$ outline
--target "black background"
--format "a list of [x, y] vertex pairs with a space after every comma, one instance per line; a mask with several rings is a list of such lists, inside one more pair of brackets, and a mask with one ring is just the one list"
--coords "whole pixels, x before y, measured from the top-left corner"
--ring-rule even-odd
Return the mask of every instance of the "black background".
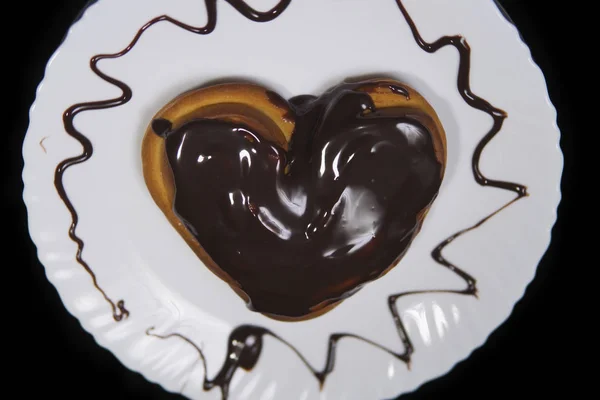
[[[178, 398], [122, 366], [111, 353], [96, 345], [92, 338], [64, 308], [54, 287], [47, 281], [27, 232], [25, 208], [21, 199], [21, 144], [28, 125], [28, 112], [47, 61], [60, 43], [70, 24], [85, 4], [85, 0], [28, 3], [4, 18], [1, 62], [3, 70], [0, 88], [4, 101], [4, 135], [9, 140], [4, 142], [2, 194], [5, 237], [4, 244], [10, 246], [3, 252], [13, 259], [3, 262], [4, 286], [9, 296], [4, 305], [2, 327], [9, 339], [4, 346], [16, 355], [11, 362], [13, 379], [3, 381], [1, 392], [16, 389], [26, 398], [36, 389], [50, 397], [95, 399], [126, 398], [165, 399]], [[550, 7], [548, 1], [501, 0], [531, 49], [533, 57], [545, 74], [551, 99], [559, 111], [558, 122], [562, 132], [561, 146], [565, 155], [565, 167], [562, 186], [563, 198], [551, 246], [539, 266], [537, 276], [507, 322], [492, 334], [484, 347], [475, 351], [471, 357], [460, 363], [446, 376], [426, 384], [414, 393], [402, 396], [401, 400], [410, 400], [460, 396], [464, 399], [483, 399], [495, 395], [521, 398], [527, 396], [539, 398], [569, 389], [569, 398], [577, 398], [576, 392], [582, 383], [573, 377], [578, 371], [575, 358], [580, 354], [576, 310], [582, 300], [576, 289], [585, 264], [576, 262], [571, 256], [577, 247], [574, 227], [577, 209], [573, 206], [575, 187], [575, 147], [582, 142], [583, 123], [590, 119], [575, 117], [581, 101], [576, 92], [582, 73], [574, 73], [578, 60], [583, 60], [579, 48], [568, 44], [583, 32], [582, 22], [575, 13], [580, 7]]]

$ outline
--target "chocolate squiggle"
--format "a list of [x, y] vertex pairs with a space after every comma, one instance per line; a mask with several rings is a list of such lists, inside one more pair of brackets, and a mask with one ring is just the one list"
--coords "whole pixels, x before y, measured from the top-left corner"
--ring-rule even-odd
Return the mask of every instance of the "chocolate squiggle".
[[[426, 293], [450, 293], [477, 296], [476, 279], [444, 258], [442, 254], [443, 249], [459, 237], [477, 228], [494, 216], [528, 194], [525, 185], [487, 178], [480, 170], [480, 158], [485, 147], [500, 131], [507, 114], [472, 92], [470, 86], [471, 51], [467, 41], [461, 36], [445, 36], [431, 43], [423, 39], [401, 0], [395, 1], [409, 26], [416, 42], [426, 52], [433, 53], [446, 46], [453, 46], [460, 55], [457, 87], [462, 97], [468, 105], [489, 115], [493, 120], [493, 126], [477, 145], [472, 158], [472, 171], [477, 184], [515, 192], [515, 198], [473, 225], [454, 234], [438, 245], [431, 253], [435, 261], [455, 273], [465, 281], [466, 287], [462, 290], [439, 290], [412, 291], [395, 294], [388, 297], [388, 305], [404, 349], [401, 353], [395, 352], [367, 338], [349, 333], [334, 333], [329, 338], [326, 363], [322, 370], [315, 369], [294, 346], [268, 329], [252, 325], [241, 325], [234, 329], [230, 335], [228, 345], [228, 356], [216, 377], [210, 380], [205, 374], [203, 386], [205, 391], [220, 387], [223, 399], [227, 399], [231, 380], [238, 367], [249, 370], [254, 367], [261, 353], [264, 336], [270, 336], [288, 346], [305, 364], [322, 386], [335, 366], [337, 344], [341, 339], [350, 338], [362, 341], [386, 352], [409, 365], [414, 348], [399, 315], [396, 302], [400, 297]], [[76, 260], [90, 275], [95, 286], [112, 307], [114, 320], [118, 321], [129, 315], [123, 300], [113, 301], [101, 288], [92, 269], [82, 258], [84, 242], [76, 233], [78, 215], [64, 188], [63, 175], [68, 168], [86, 161], [92, 156], [93, 147], [89, 139], [75, 128], [73, 122], [75, 117], [81, 112], [118, 107], [131, 100], [132, 91], [125, 83], [103, 73], [98, 67], [99, 60], [123, 57], [132, 49], [146, 30], [159, 22], [166, 21], [193, 33], [204, 35], [211, 33], [216, 25], [216, 0], [205, 0], [208, 17], [206, 26], [194, 27], [165, 15], [154, 18], [142, 27], [127, 47], [118, 53], [95, 55], [90, 62], [91, 70], [103, 80], [121, 89], [122, 96], [106, 100], [75, 104], [65, 111], [63, 119], [66, 132], [83, 146], [83, 152], [78, 156], [67, 158], [56, 167], [55, 184], [57, 192], [71, 214], [72, 221], [68, 236], [78, 245]], [[264, 22], [276, 19], [287, 7], [292, 0], [282, 0], [268, 12], [258, 12], [241, 0], [225, 0], [243, 15], [253, 21]], [[177, 337], [189, 343], [197, 351], [206, 371], [206, 360], [200, 348], [189, 339], [178, 333], [163, 335], [155, 334], [152, 327], [145, 334], [162, 339]]]

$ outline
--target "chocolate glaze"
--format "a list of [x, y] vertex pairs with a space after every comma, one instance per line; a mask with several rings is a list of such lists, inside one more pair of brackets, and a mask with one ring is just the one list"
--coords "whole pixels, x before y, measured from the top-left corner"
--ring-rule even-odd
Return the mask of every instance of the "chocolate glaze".
[[[290, 105], [270, 94], [283, 109], [291, 109], [296, 123], [289, 152], [263, 139], [249, 127], [219, 120], [199, 119], [189, 121], [174, 131], [164, 132], [171, 124], [162, 118], [151, 123], [155, 132], [166, 138], [165, 146], [175, 185], [174, 212], [220, 268], [226, 272], [250, 299], [248, 306], [253, 310], [282, 317], [300, 318], [308, 315], [319, 306], [335, 303], [357, 292], [362, 285], [380, 276], [403, 255], [421, 227], [423, 210], [427, 209], [437, 195], [443, 173], [441, 161], [437, 159], [431, 134], [419, 121], [431, 118], [427, 114], [404, 108], [376, 109], [370, 95], [363, 90], [372, 85], [359, 82], [339, 85], [318, 98], [303, 96], [292, 99]], [[394, 86], [393, 93], [406, 96], [408, 91]]]
[[[514, 192], [515, 198], [477, 223], [454, 234], [438, 245], [432, 252], [433, 258], [465, 280], [467, 286], [462, 290], [438, 290], [405, 292], [388, 296], [388, 306], [397, 327], [399, 336], [404, 348], [404, 352], [396, 353], [368, 339], [351, 334], [339, 333], [330, 336], [327, 353], [327, 362], [322, 370], [315, 370], [293, 346], [272, 332], [264, 328], [250, 325], [242, 325], [233, 330], [228, 341], [228, 351], [230, 356], [226, 358], [220, 371], [214, 379], [204, 378], [204, 387], [206, 391], [216, 386], [220, 388], [224, 399], [227, 399], [229, 384], [237, 368], [252, 368], [260, 355], [263, 336], [270, 336], [289, 346], [309, 368], [322, 385], [335, 366], [336, 344], [343, 338], [353, 338], [372, 345], [385, 351], [409, 365], [413, 347], [398, 313], [396, 302], [400, 297], [423, 293], [452, 293], [476, 296], [476, 282], [474, 278], [445, 259], [442, 255], [442, 250], [454, 240], [464, 234], [479, 227], [489, 219], [521, 198], [527, 196], [527, 190], [525, 186], [511, 182], [489, 179], [480, 172], [479, 163], [483, 149], [499, 133], [507, 114], [471, 92], [469, 83], [470, 59], [470, 49], [466, 40], [460, 36], [445, 36], [432, 43], [424, 41], [401, 0], [396, 0], [398, 6], [410, 28], [417, 43], [423, 50], [432, 53], [446, 46], [454, 46], [459, 54], [459, 72], [457, 82], [458, 89], [467, 104], [491, 116], [494, 123], [489, 132], [481, 139], [472, 157], [472, 167], [475, 180], [483, 186], [490, 186]], [[150, 21], [140, 29], [130, 44], [122, 52], [106, 55], [99, 55], [92, 58], [90, 65], [92, 69], [99, 77], [121, 89], [123, 94], [117, 98], [94, 102], [80, 103], [72, 106], [62, 115], [66, 132], [81, 143], [84, 150], [80, 155], [66, 159], [57, 166], [55, 177], [55, 185], [58, 193], [72, 216], [72, 223], [68, 235], [79, 247], [75, 258], [90, 274], [95, 285], [112, 307], [114, 319], [118, 321], [128, 314], [122, 301], [114, 302], [101, 290], [92, 271], [82, 258], [83, 242], [75, 233], [78, 218], [75, 209], [64, 188], [63, 181], [64, 172], [71, 166], [84, 162], [92, 156], [93, 147], [88, 138], [74, 128], [73, 121], [76, 115], [82, 112], [119, 106], [128, 102], [131, 97], [131, 91], [126, 84], [101, 72], [97, 65], [101, 59], [121, 57], [128, 53], [146, 29], [159, 22], [166, 21], [194, 33], [205, 34], [212, 32], [216, 23], [216, 0], [205, 0], [209, 18], [207, 24], [203, 27], [195, 28], [166, 16], [160, 16]], [[261, 22], [272, 20], [281, 14], [292, 0], [283, 0], [267, 13], [259, 13], [249, 7], [241, 0], [225, 0], [248, 18]], [[177, 333], [159, 335], [152, 333], [152, 328], [145, 333], [163, 339], [177, 337], [194, 346], [206, 368], [206, 361], [200, 348], [187, 338]], [[311, 101], [311, 96], [296, 99], [295, 104]]]

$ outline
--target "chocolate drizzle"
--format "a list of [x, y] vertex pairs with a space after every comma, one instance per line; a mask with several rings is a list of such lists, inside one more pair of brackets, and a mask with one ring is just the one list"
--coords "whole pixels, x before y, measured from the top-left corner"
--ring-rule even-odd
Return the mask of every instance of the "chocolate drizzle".
[[[242, 325], [233, 330], [229, 338], [228, 355], [220, 371], [214, 379], [204, 378], [204, 390], [220, 387], [224, 400], [228, 395], [229, 384], [237, 368], [252, 369], [260, 356], [264, 336], [270, 336], [289, 346], [307, 366], [322, 385], [335, 366], [336, 346], [342, 338], [353, 338], [372, 345], [409, 364], [413, 347], [398, 313], [396, 302], [400, 297], [424, 293], [450, 293], [477, 296], [476, 279], [444, 258], [442, 254], [443, 249], [457, 238], [477, 228], [504, 209], [527, 195], [527, 188], [520, 184], [487, 178], [480, 170], [479, 164], [482, 152], [487, 145], [500, 131], [507, 114], [473, 93], [470, 88], [470, 48], [463, 36], [445, 36], [431, 43], [423, 39], [401, 0], [395, 0], [410, 28], [417, 44], [426, 52], [433, 53], [448, 45], [456, 48], [460, 57], [457, 87], [466, 104], [489, 115], [493, 120], [493, 126], [477, 145], [472, 158], [472, 168], [475, 180], [481, 185], [515, 192], [515, 198], [475, 224], [452, 235], [437, 246], [431, 253], [435, 261], [454, 272], [464, 280], [467, 286], [462, 290], [435, 290], [403, 292], [388, 297], [388, 305], [405, 349], [402, 353], [396, 353], [366, 338], [347, 333], [337, 333], [330, 336], [326, 364], [322, 370], [317, 370], [290, 344], [274, 333], [264, 328], [250, 325]], [[95, 274], [82, 257], [84, 242], [76, 233], [78, 215], [64, 188], [63, 175], [68, 168], [86, 161], [92, 156], [93, 147], [89, 139], [74, 127], [73, 120], [81, 112], [117, 107], [131, 100], [132, 90], [124, 83], [103, 73], [98, 67], [98, 62], [104, 59], [117, 58], [127, 54], [147, 29], [159, 22], [166, 21], [193, 33], [203, 35], [212, 32], [216, 24], [216, 0], [205, 0], [209, 20], [203, 28], [190, 26], [165, 15], [155, 18], [142, 27], [128, 46], [119, 53], [98, 55], [91, 59], [90, 67], [97, 76], [122, 90], [122, 96], [107, 100], [75, 104], [64, 112], [63, 119], [66, 132], [83, 145], [83, 151], [80, 155], [66, 159], [57, 166], [55, 176], [56, 190], [70, 212], [72, 219], [69, 236], [78, 246], [76, 259], [90, 275], [96, 287], [112, 307], [114, 320], [118, 321], [129, 314], [121, 300], [114, 303], [98, 285]], [[282, 0], [272, 9], [263, 13], [254, 10], [242, 0], [225, 0], [247, 18], [259, 22], [269, 21], [279, 16], [292, 0]], [[154, 334], [151, 328], [145, 333], [163, 339], [177, 337], [186, 341], [196, 349], [206, 369], [206, 361], [200, 348], [184, 336], [177, 333], [162, 335]]]

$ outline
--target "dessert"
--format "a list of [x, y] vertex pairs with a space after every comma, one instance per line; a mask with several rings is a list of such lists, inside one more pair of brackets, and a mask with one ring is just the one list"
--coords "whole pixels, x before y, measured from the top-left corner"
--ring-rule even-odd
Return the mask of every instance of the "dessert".
[[444, 130], [434, 110], [421, 95], [407, 85], [387, 79], [341, 83], [318, 97], [306, 95], [294, 97], [288, 102], [275, 93], [259, 86], [245, 83], [222, 84], [193, 90], [173, 99], [153, 117], [143, 138], [142, 157], [145, 181], [155, 202], [201, 260], [218, 276], [227, 282], [247, 303], [250, 308], [277, 319], [300, 320], [320, 315], [359, 290], [364, 284], [383, 275], [397, 264], [420, 229], [428, 210], [436, 196], [444, 174], [446, 147]]
[[[228, 397], [230, 381], [238, 368], [252, 369], [262, 352], [262, 337], [269, 336], [287, 345], [309, 369], [322, 386], [335, 367], [338, 342], [345, 338], [353, 338], [386, 352], [409, 365], [414, 349], [395, 302], [398, 298], [425, 293], [446, 293], [475, 296], [477, 291], [475, 278], [443, 257], [442, 250], [459, 237], [477, 228], [515, 202], [527, 196], [527, 188], [523, 184], [488, 178], [481, 173], [479, 166], [482, 153], [488, 144], [501, 130], [506, 113], [472, 92], [470, 87], [471, 51], [468, 42], [461, 35], [443, 36], [432, 42], [425, 41], [401, 0], [395, 1], [418, 46], [424, 51], [434, 53], [447, 46], [455, 47], [459, 55], [457, 88], [466, 104], [489, 115], [493, 122], [492, 127], [482, 137], [471, 156], [473, 177], [478, 184], [510, 191], [515, 194], [514, 199], [474, 224], [457, 232], [440, 243], [431, 253], [436, 262], [452, 271], [465, 281], [465, 289], [434, 289], [387, 294], [387, 304], [402, 346], [401, 352], [388, 348], [368, 338], [351, 333], [333, 333], [329, 336], [325, 366], [321, 369], [313, 368], [295, 346], [266, 328], [254, 325], [239, 325], [232, 330], [228, 342], [228, 353], [218, 373], [212, 378], [204, 376], [203, 389], [210, 390], [219, 386], [224, 400]], [[108, 75], [99, 68], [98, 63], [102, 60], [126, 56], [146, 31], [159, 22], [168, 22], [193, 34], [208, 35], [215, 29], [217, 22], [217, 0], [205, 0], [208, 19], [204, 26], [192, 26], [165, 15], [158, 16], [142, 26], [127, 46], [117, 53], [96, 55], [90, 61], [91, 70], [100, 78], [121, 90], [123, 94], [116, 98], [74, 104], [63, 113], [65, 131], [82, 145], [83, 153], [65, 159], [57, 165], [55, 173], [55, 187], [71, 216], [69, 236], [77, 245], [76, 260], [89, 274], [95, 287], [111, 307], [114, 320], [119, 322], [130, 315], [123, 300], [113, 300], [99, 284], [94, 271], [82, 256], [84, 241], [76, 232], [79, 216], [66, 191], [63, 179], [66, 170], [88, 160], [93, 154], [92, 141], [75, 127], [74, 120], [80, 113], [122, 106], [132, 99], [132, 90], [126, 83]], [[261, 97], [259, 103], [246, 104], [260, 107], [269, 117], [254, 117], [246, 112], [241, 113], [245, 119], [219, 121], [219, 113], [212, 114], [212, 120], [199, 113], [189, 127], [197, 129], [198, 118], [209, 119], [199, 124], [213, 124], [217, 131], [233, 134], [233, 128], [246, 130], [249, 137], [272, 149], [276, 161], [295, 157], [294, 149], [301, 146], [293, 140], [312, 106], [320, 102], [312, 96], [302, 96], [287, 102], [275, 94], [260, 88], [253, 92]], [[190, 231], [175, 213], [186, 214], [182, 208], [169, 208], [173, 200], [174, 185], [167, 185], [171, 166], [165, 152], [160, 153], [161, 140], [176, 143], [177, 135], [183, 136], [181, 122], [158, 116], [145, 136], [145, 145], [155, 150], [145, 150], [145, 176], [149, 186], [163, 187], [152, 191], [157, 204], [167, 213], [172, 224], [180, 230], [192, 248], [211, 268], [231, 285], [246, 301], [251, 299], [231, 274], [216, 264], [203, 249], [204, 242], [196, 240], [193, 221], [186, 221]], [[445, 165], [445, 141], [441, 127], [436, 135], [437, 117], [431, 121], [426, 118], [413, 125], [418, 131], [431, 133], [431, 141], [428, 145], [428, 160], [436, 165], [435, 181], [429, 189], [430, 201], [425, 200], [421, 211], [416, 213], [413, 237], [418, 231], [442, 179]], [[308, 304], [274, 311], [273, 317], [291, 320], [313, 317], [326, 311], [360, 288], [363, 283], [342, 280], [342, 286], [332, 288], [340, 296], [327, 297], [327, 301], [312, 306]], [[351, 84], [344, 89], [369, 95], [374, 109], [382, 108], [391, 92], [399, 96], [392, 101], [402, 102], [402, 96], [414, 100], [418, 98], [409, 88], [395, 83], [388, 85], [380, 81]], [[290, 6], [291, 0], [281, 0], [270, 10], [263, 12], [257, 11], [241, 0], [224, 0], [241, 14], [252, 21], [267, 22], [279, 17]], [[396, 259], [388, 254], [389, 266], [383, 261], [366, 280], [373, 279], [385, 273], [401, 256], [409, 244], [405, 243], [397, 249]], [[206, 363], [202, 349], [180, 333], [155, 334], [150, 327], [145, 334], [164, 339], [177, 336], [194, 347], [202, 361]], [[376, 245], [362, 246], [372, 254], [377, 246], [382, 246], [376, 241], [367, 241]], [[268, 314], [257, 302], [249, 306]], [[290, 173], [291, 167], [278, 172], [284, 175]], [[170, 176], [174, 183], [177, 173]], [[365, 111], [364, 116], [374, 111]], [[270, 102], [264, 101], [265, 94]]]

